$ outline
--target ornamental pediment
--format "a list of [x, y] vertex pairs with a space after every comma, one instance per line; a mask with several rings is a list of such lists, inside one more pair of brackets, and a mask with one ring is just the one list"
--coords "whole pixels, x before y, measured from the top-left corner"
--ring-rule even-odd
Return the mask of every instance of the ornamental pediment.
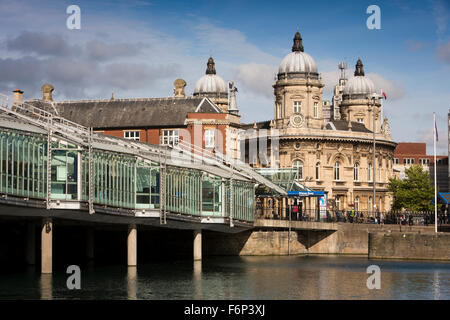
[[293, 99], [304, 99], [305, 97], [304, 95], [298, 94], [294, 94], [296, 95], [291, 95], [290, 98]]
[[314, 100], [320, 100], [320, 96], [318, 95], [316, 95], [311, 98]]

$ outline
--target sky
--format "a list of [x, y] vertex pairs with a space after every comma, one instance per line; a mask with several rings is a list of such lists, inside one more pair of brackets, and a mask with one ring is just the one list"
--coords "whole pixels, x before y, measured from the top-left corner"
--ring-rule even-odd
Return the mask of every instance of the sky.
[[[339, 74], [337, 64], [342, 61], [348, 64], [347, 74], [352, 77], [358, 56], [363, 61], [365, 74], [388, 95], [384, 103], [384, 116], [388, 118], [393, 138], [397, 142], [426, 142], [428, 154], [433, 152], [433, 112], [436, 113], [439, 136], [437, 153], [446, 155], [448, 151], [448, 131], [447, 116], [450, 109], [450, 0], [330, 1], [153, 1], [139, 0], [117, 1], [98, 1], [60, 0], [50, 1], [0, 0], [0, 93], [11, 95], [14, 89], [23, 89], [25, 99], [42, 97], [41, 86], [48, 82], [55, 87], [54, 100], [94, 99], [121, 98], [173, 96], [174, 79], [183, 78], [187, 83], [186, 94], [192, 94], [196, 81], [205, 73], [207, 60], [211, 54], [215, 60], [217, 74], [227, 81], [234, 81], [238, 91], [237, 100], [243, 122], [248, 123], [272, 119], [274, 110], [273, 80], [281, 61], [291, 50], [293, 37], [298, 28], [302, 36], [305, 50], [315, 60], [325, 85], [323, 99], [330, 99]], [[78, 5], [82, 15], [80, 29], [68, 29], [66, 22], [70, 15], [66, 11], [69, 5]], [[371, 4], [380, 7], [381, 29], [368, 29], [366, 23], [371, 14], [365, 12]]]

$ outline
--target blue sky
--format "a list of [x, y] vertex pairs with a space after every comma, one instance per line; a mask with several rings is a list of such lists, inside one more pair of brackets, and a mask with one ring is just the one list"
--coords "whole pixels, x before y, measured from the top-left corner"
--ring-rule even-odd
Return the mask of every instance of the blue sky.
[[[109, 98], [114, 91], [114, 97], [158, 97], [171, 96], [173, 92], [173, 81], [180, 77], [187, 81], [186, 93], [191, 94], [196, 81], [204, 74], [208, 57], [211, 52], [215, 60], [217, 73], [226, 80], [234, 80], [239, 89], [238, 102], [245, 123], [273, 118], [273, 77], [281, 60], [290, 52], [293, 37], [298, 27], [302, 35], [305, 51], [314, 58], [325, 82], [324, 98], [329, 99], [338, 75], [337, 62], [346, 61], [349, 67], [348, 74], [352, 75], [357, 58], [361, 57], [367, 74], [388, 96], [384, 111], [389, 120], [393, 137], [397, 141], [427, 142], [428, 152], [432, 151], [433, 112], [437, 113], [440, 140], [438, 146], [439, 153], [447, 155], [447, 115], [450, 105], [450, 0], [402, 1], [147, 1], [143, 0], [119, 1], [0, 1], [0, 78], [0, 92], [9, 93], [17, 87], [25, 91], [25, 98], [40, 97], [40, 86], [47, 81], [55, 86], [54, 99]], [[81, 30], [67, 30], [66, 25], [66, 7], [76, 3], [81, 9]], [[366, 8], [374, 3], [381, 8], [381, 30], [369, 30], [366, 26]]]

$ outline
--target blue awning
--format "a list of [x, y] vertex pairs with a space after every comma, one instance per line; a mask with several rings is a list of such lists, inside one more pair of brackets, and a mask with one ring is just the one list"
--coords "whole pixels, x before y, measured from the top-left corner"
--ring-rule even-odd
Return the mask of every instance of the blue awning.
[[[450, 192], [440, 192], [437, 194], [438, 200], [438, 204], [449, 204], [450, 202]], [[434, 197], [433, 200], [432, 199], [431, 204], [434, 204]]]
[[316, 191], [309, 190], [305, 191], [288, 191], [288, 196], [292, 196], [309, 197], [320, 197], [325, 195], [325, 192], [323, 191]]

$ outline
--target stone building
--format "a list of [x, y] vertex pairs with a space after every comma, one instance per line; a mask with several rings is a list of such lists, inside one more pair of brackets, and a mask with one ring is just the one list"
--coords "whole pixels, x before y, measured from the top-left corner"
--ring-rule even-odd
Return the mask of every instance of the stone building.
[[[374, 206], [373, 199], [373, 130], [375, 131], [376, 149], [376, 202], [376, 210], [390, 210], [392, 197], [387, 188], [389, 178], [393, 176], [393, 154], [396, 144], [392, 140], [387, 119], [381, 119], [381, 102], [374, 84], [365, 74], [362, 60], [358, 59], [355, 67], [354, 78], [346, 79], [345, 72], [341, 72], [341, 78], [335, 89], [331, 106], [322, 99], [324, 85], [314, 59], [304, 51], [301, 34], [297, 32], [294, 38], [292, 50], [281, 62], [273, 85], [274, 91], [274, 119], [242, 127], [253, 130], [253, 134], [248, 134], [245, 139], [247, 146], [254, 139], [268, 138], [269, 152], [272, 156], [265, 157], [259, 152], [257, 157], [251, 155], [246, 147], [245, 160], [257, 168], [271, 167], [282, 168], [294, 168], [297, 172], [297, 180], [310, 189], [318, 191], [325, 191], [327, 195], [327, 209], [332, 210], [349, 210], [353, 208], [359, 211], [372, 212]], [[318, 201], [305, 197], [302, 201], [303, 208], [317, 210]], [[273, 157], [273, 150], [278, 149], [278, 157]], [[346, 68], [339, 64], [341, 71]], [[286, 198], [281, 205], [286, 206]], [[372, 123], [375, 116], [375, 127]]]

